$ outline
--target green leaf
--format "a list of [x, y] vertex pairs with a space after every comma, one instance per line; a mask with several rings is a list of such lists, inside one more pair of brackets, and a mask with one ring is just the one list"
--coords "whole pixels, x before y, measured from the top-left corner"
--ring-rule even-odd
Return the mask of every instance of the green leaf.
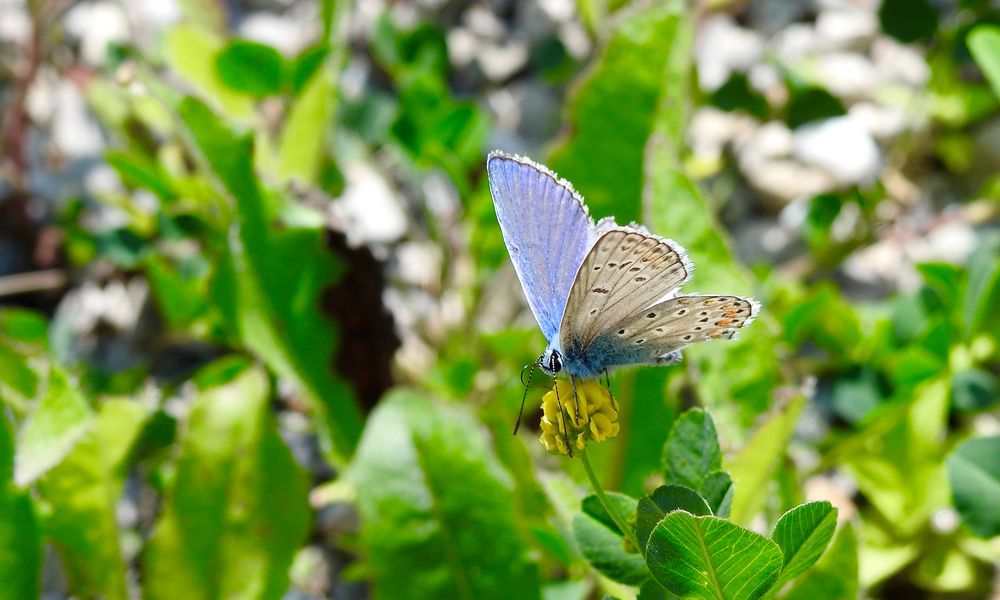
[[686, 487], [677, 485], [665, 485], [657, 488], [650, 495], [639, 500], [636, 510], [636, 535], [644, 551], [648, 541], [650, 534], [663, 517], [675, 510], [682, 510], [697, 516], [704, 516], [711, 515], [712, 511], [704, 499], [694, 491]]
[[744, 524], [749, 523], [759, 510], [767, 495], [766, 486], [773, 476], [774, 470], [785, 453], [789, 441], [794, 433], [796, 424], [805, 404], [805, 396], [798, 395], [775, 413], [757, 430], [743, 448], [728, 461], [727, 468], [739, 490], [734, 496], [731, 512], [731, 518], [734, 522]]
[[122, 493], [127, 467], [127, 457], [141, 430], [146, 414], [145, 408], [140, 403], [124, 400], [104, 400], [90, 427], [68, 455], [55, 467], [37, 481], [41, 517], [47, 537], [60, 553], [74, 595], [80, 597], [99, 597], [115, 600], [128, 598], [125, 572], [117, 520], [117, 502]]
[[[651, 133], [665, 84], [672, 84], [666, 73], [682, 12], [666, 2], [655, 2], [617, 21], [599, 58], [579, 83], [570, 101], [568, 124], [573, 134], [554, 147], [548, 164], [585, 195], [591, 213], [597, 217], [613, 215], [622, 223], [642, 219], [642, 208], [644, 148]], [[628, 110], [622, 110], [621, 96], [623, 90], [628, 90]]]
[[1000, 535], [1000, 436], [993, 436], [968, 440], [959, 445], [949, 456], [947, 460], [948, 476], [952, 491], [952, 500], [963, 522], [972, 532], [981, 537], [987, 538]]
[[40, 589], [42, 558], [42, 538], [30, 493], [26, 490], [19, 490], [13, 484], [14, 442], [5, 416], [0, 413], [0, 516], [0, 571], [0, 600], [16, 600], [39, 597]]
[[966, 337], [971, 338], [1000, 322], [999, 310], [1000, 306], [1000, 235], [985, 236], [968, 260], [968, 278], [964, 296], [964, 314]]
[[515, 521], [513, 484], [492, 455], [476, 421], [459, 407], [437, 405], [414, 392], [399, 390], [382, 400], [371, 415], [348, 475], [357, 488], [357, 505], [362, 521], [361, 539], [366, 549], [379, 598], [439, 599], [540, 598], [540, 588], [536, 566], [528, 559], [528, 548]]
[[215, 57], [215, 66], [219, 79], [232, 90], [254, 97], [261, 97], [279, 93], [283, 88], [286, 67], [284, 59], [280, 52], [268, 45], [239, 39], [229, 41]]
[[705, 410], [694, 408], [684, 413], [675, 421], [663, 450], [662, 459], [666, 483], [684, 486], [693, 490], [700, 490], [707, 476], [721, 467], [721, 453], [718, 443], [716, 430], [711, 416]]
[[278, 153], [278, 175], [281, 180], [297, 179], [310, 186], [316, 183], [323, 152], [323, 142], [334, 113], [334, 87], [329, 69], [321, 66], [315, 72], [300, 94], [297, 95], [290, 109], [281, 138]]
[[[841, 442], [828, 455], [847, 468], [855, 478], [864, 497], [884, 519], [886, 527], [902, 540], [925, 529], [929, 518], [947, 501], [948, 488], [944, 470], [942, 441], [948, 432], [948, 378], [943, 376], [917, 388], [902, 401], [887, 406], [858, 433]], [[889, 568], [901, 568], [907, 559], [897, 563], [893, 557], [882, 563]], [[895, 557], [904, 557], [903, 549], [896, 547], [891, 554]], [[889, 576], [892, 571], [882, 571], [882, 576]], [[866, 562], [866, 570], [875, 563]]]
[[91, 414], [90, 407], [75, 386], [68, 380], [68, 376], [58, 367], [53, 365], [40, 389], [41, 396], [20, 433], [15, 457], [14, 480], [18, 486], [27, 485], [56, 465], [65, 457], [86, 430]]
[[105, 155], [106, 162], [118, 173], [124, 184], [132, 188], [140, 188], [147, 189], [162, 200], [167, 201], [173, 200], [177, 195], [169, 176], [158, 163], [138, 153], [113, 150], [109, 150]]
[[223, 83], [212, 57], [222, 50], [224, 43], [220, 37], [207, 29], [192, 25], [183, 24], [166, 29], [163, 42], [165, 57], [169, 65], [199, 92], [212, 101], [229, 116], [236, 118], [245, 118], [253, 115], [253, 104], [251, 99], [232, 90]]
[[[608, 514], [600, 500], [596, 495], [589, 495], [583, 499], [581, 505], [582, 511], [586, 514], [604, 525], [621, 537], [623, 534], [612, 517]], [[614, 506], [620, 515], [627, 520], [636, 512], [636, 500], [624, 494], [613, 492], [607, 492], [606, 495], [608, 499]]]
[[277, 433], [270, 406], [270, 385], [263, 370], [240, 359], [223, 359], [201, 370], [195, 378], [199, 388], [182, 441], [173, 487], [167, 493], [164, 509], [148, 544], [144, 567], [144, 596], [148, 598], [281, 598], [288, 587], [288, 573], [295, 553], [308, 535], [310, 518], [306, 475]]
[[956, 410], [964, 412], [974, 412], [984, 410], [996, 404], [1000, 398], [1000, 385], [998, 385], [997, 377], [990, 372], [979, 369], [966, 369], [956, 373], [952, 376], [951, 397], [951, 404]]
[[848, 523], [836, 535], [829, 549], [814, 567], [808, 571], [795, 582], [789, 591], [782, 596], [783, 600], [814, 600], [819, 597], [828, 600], [857, 600], [859, 592], [858, 577], [858, 559], [856, 538], [852, 526]]
[[995, 94], [1000, 98], [1000, 27], [989, 24], [981, 24], [974, 27], [968, 35], [966, 41], [970, 52], [991, 85]]
[[723, 517], [728, 517], [731, 509], [734, 492], [734, 488], [731, 476], [726, 471], [716, 471], [709, 474], [702, 485], [701, 494], [712, 510], [713, 515]]
[[352, 391], [333, 371], [336, 334], [332, 322], [319, 312], [321, 294], [340, 272], [340, 264], [325, 249], [322, 227], [290, 226], [279, 228], [272, 224], [273, 216], [257, 183], [252, 162], [252, 139], [248, 136], [237, 136], [202, 103], [187, 97], [179, 106], [183, 122], [194, 145], [229, 197], [238, 215], [238, 235], [230, 238], [229, 256], [218, 271], [212, 286], [212, 295], [244, 344], [264, 360], [273, 371], [298, 385], [318, 417], [322, 442], [328, 459], [342, 465], [352, 453], [360, 434], [361, 416]]
[[909, 43], [924, 39], [931, 38], [937, 30], [939, 19], [938, 9], [933, 6], [929, 0], [882, 0], [879, 10], [879, 18], [884, 32], [904, 43]]
[[629, 585], [639, 585], [649, 578], [649, 572], [640, 553], [625, 551], [624, 541], [620, 534], [588, 515], [581, 513], [575, 515], [572, 522], [573, 536], [582, 554], [594, 569], [612, 580]]
[[837, 510], [828, 501], [806, 503], [790, 510], [781, 517], [775, 527], [772, 538], [778, 545], [783, 553], [784, 561], [779, 578], [771, 587], [773, 592], [777, 592], [787, 583], [813, 566], [823, 553], [834, 534], [837, 522]]
[[676, 511], [666, 516], [654, 530], [649, 539], [646, 556], [649, 568], [655, 579], [669, 591], [681, 597], [709, 600], [749, 600], [761, 597], [777, 578], [782, 567], [782, 553], [776, 543], [762, 536], [720, 518], [708, 516], [697, 517], [682, 511]]

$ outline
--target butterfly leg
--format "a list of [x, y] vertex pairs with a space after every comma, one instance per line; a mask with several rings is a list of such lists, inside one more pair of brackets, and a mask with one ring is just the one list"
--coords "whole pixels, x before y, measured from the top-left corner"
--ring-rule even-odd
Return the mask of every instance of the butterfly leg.
[[[569, 457], [573, 456], [572, 446], [570, 443], [568, 432], [568, 428], [566, 424], [566, 420], [564, 417], [561, 421], [563, 437]], [[557, 383], [554, 387], [556, 395], [557, 402], [560, 412], [564, 411], [559, 395], [559, 389]]]
[[617, 413], [617, 409], [618, 411], [613, 394], [610, 387], [610, 376], [606, 367], [604, 373], [606, 382], [606, 386], [612, 407]]
[[576, 388], [574, 379], [571, 374], [569, 378], [572, 388], [574, 397], [575, 419], [575, 425], [581, 422], [581, 416], [579, 402], [579, 396]]
[[[537, 365], [537, 362], [533, 362], [522, 368], [521, 375], [521, 381], [524, 387], [524, 391], [522, 396], [522, 400], [518, 416], [513, 431], [513, 435], [516, 435], [520, 426], [527, 393]], [[524, 370], [530, 368], [527, 381], [524, 380]]]

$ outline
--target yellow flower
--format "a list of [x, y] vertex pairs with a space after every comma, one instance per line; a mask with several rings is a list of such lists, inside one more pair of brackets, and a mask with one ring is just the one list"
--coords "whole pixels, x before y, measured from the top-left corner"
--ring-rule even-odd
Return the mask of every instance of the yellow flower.
[[620, 429], [617, 412], [608, 389], [595, 380], [577, 381], [575, 397], [573, 387], [568, 381], [556, 380], [552, 390], [544, 395], [542, 403], [543, 412], [540, 441], [549, 452], [570, 455], [568, 441], [578, 450], [584, 449], [588, 439], [600, 442], [616, 436]]

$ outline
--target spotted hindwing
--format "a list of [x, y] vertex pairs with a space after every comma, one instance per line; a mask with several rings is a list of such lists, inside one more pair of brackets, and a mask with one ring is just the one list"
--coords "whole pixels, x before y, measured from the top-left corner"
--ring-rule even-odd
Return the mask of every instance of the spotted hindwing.
[[755, 317], [759, 308], [756, 302], [745, 297], [712, 295], [681, 295], [656, 304], [621, 322], [611, 334], [617, 341], [616, 346], [627, 350], [633, 357], [629, 362], [656, 362], [661, 357], [692, 343], [717, 339], [731, 339], [735, 337], [739, 329], [749, 324]]
[[567, 301], [560, 328], [560, 340], [564, 349], [572, 346], [582, 348], [589, 346], [610, 324], [619, 323], [675, 291], [689, 279], [692, 269], [683, 248], [671, 241], [636, 229], [617, 227], [605, 233], [596, 241], [579, 268]]

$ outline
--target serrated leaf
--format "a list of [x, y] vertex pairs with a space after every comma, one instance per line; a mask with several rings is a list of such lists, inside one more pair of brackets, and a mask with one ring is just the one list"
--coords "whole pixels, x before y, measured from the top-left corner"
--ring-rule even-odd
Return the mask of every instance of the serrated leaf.
[[45, 507], [41, 514], [47, 537], [60, 553], [72, 593], [79, 597], [99, 597], [114, 600], [128, 598], [125, 570], [119, 538], [117, 519], [117, 504], [123, 490], [127, 456], [142, 427], [147, 412], [141, 404], [126, 400], [105, 400], [85, 433], [67, 456], [54, 468], [36, 481], [41, 506]]
[[30, 416], [20, 432], [14, 464], [16, 485], [25, 486], [58, 464], [69, 452], [86, 430], [91, 416], [91, 411], [87, 402], [61, 369], [53, 364], [40, 388], [41, 397], [37, 400]]
[[773, 541], [730, 522], [716, 517], [707, 516], [697, 517], [685, 512], [677, 511], [666, 516], [654, 530], [650, 537], [646, 552], [647, 564], [655, 579], [669, 591], [679, 596], [707, 600], [749, 600], [760, 598], [778, 577], [783, 561], [781, 550]]
[[804, 504], [790, 510], [781, 517], [775, 527], [772, 538], [778, 545], [783, 553], [784, 563], [779, 577], [772, 587], [772, 592], [777, 592], [787, 583], [813, 566], [823, 553], [834, 534], [837, 522], [837, 510], [829, 502], [823, 501]]
[[858, 559], [856, 538], [852, 527], [848, 522], [836, 535], [829, 549], [814, 567], [797, 579], [789, 591], [782, 596], [782, 600], [813, 600], [820, 597], [826, 600], [857, 600], [859, 591], [858, 576]]
[[183, 437], [173, 487], [167, 492], [165, 505], [147, 547], [144, 565], [144, 598], [281, 598], [288, 586], [288, 573], [294, 554], [308, 535], [310, 517], [306, 476], [278, 434], [270, 408], [270, 385], [263, 370], [240, 359], [223, 359], [202, 369], [196, 377], [199, 388]]
[[659, 522], [669, 513], [676, 510], [682, 510], [697, 516], [711, 515], [712, 511], [704, 499], [694, 491], [686, 487], [677, 485], [665, 485], [657, 488], [650, 495], [639, 500], [636, 510], [636, 536], [644, 551], [648, 542], [650, 534]]
[[343, 464], [352, 453], [360, 435], [361, 416], [352, 391], [333, 371], [336, 332], [331, 321], [319, 312], [320, 294], [340, 273], [340, 263], [325, 249], [323, 228], [302, 226], [276, 227], [266, 199], [257, 182], [252, 160], [252, 138], [236, 134], [201, 102], [187, 97], [178, 107], [188, 136], [232, 203], [238, 218], [238, 236], [231, 236], [227, 260], [219, 267], [210, 292], [239, 338], [277, 374], [297, 384], [317, 416], [326, 457], [336, 464]]
[[949, 456], [947, 460], [948, 476], [952, 491], [952, 500], [964, 524], [976, 535], [986, 538], [1000, 535], [1000, 436], [994, 436], [968, 440], [959, 445]]
[[746, 524], [754, 517], [761, 507], [766, 496], [766, 486], [772, 478], [779, 460], [783, 457], [805, 404], [805, 397], [799, 394], [769, 418], [752, 436], [744, 446], [728, 461], [726, 466], [737, 488], [731, 508], [731, 519], [737, 523]]
[[721, 468], [721, 453], [718, 443], [716, 430], [711, 416], [704, 410], [696, 408], [684, 413], [675, 421], [663, 450], [662, 456], [665, 483], [684, 486], [693, 490], [700, 490], [703, 483], [709, 474]]
[[371, 416], [349, 472], [357, 490], [357, 503], [362, 522], [361, 535], [375, 583], [376, 598], [411, 598], [415, 600], [445, 598], [488, 600], [512, 598], [539, 599], [540, 587], [535, 564], [528, 559], [528, 548], [515, 521], [513, 484], [491, 453], [476, 421], [459, 407], [439, 405], [412, 391], [398, 390], [381, 401]]

